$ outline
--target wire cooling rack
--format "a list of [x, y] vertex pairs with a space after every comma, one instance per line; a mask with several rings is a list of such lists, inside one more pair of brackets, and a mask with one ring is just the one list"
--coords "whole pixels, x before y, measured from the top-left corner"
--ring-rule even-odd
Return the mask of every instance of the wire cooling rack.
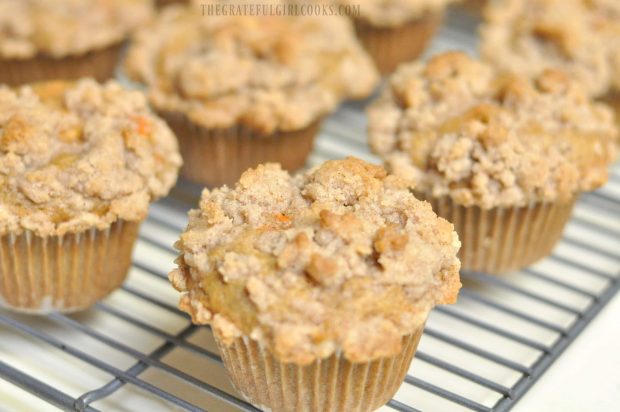
[[[256, 411], [253, 407], [240, 399], [228, 381], [209, 328], [192, 325], [187, 316], [176, 309], [178, 294], [170, 287], [166, 277], [176, 255], [171, 246], [185, 226], [187, 209], [195, 205], [201, 188], [186, 182], [180, 182], [169, 197], [152, 206], [149, 218], [142, 227], [130, 276], [123, 287], [90, 310], [76, 315], [53, 314], [44, 318], [20, 315], [0, 310], [0, 387], [10, 385], [11, 390], [0, 391], [0, 406], [17, 405], [18, 410], [49, 410], [53, 407], [65, 410], [90, 411], [184, 410], [195, 411]], [[549, 257], [525, 270], [499, 277], [478, 273], [461, 273], [464, 285], [457, 305], [436, 308], [431, 314], [418, 351], [403, 385], [394, 398], [382, 411], [454, 410], [505, 411], [511, 408], [561, 354], [620, 288], [620, 166], [616, 165], [607, 186], [594, 193], [585, 195], [579, 203], [561, 241]], [[377, 162], [366, 148], [364, 108], [362, 103], [346, 105], [326, 122], [309, 162], [313, 165], [328, 159], [351, 155]], [[472, 50], [475, 40], [469, 19], [454, 15], [433, 44], [432, 52], [453, 48]]]

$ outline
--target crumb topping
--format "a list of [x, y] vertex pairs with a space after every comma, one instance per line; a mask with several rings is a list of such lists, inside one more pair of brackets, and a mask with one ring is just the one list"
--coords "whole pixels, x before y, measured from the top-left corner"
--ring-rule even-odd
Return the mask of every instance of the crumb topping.
[[153, 13], [153, 0], [4, 0], [0, 0], [0, 57], [12, 59], [26, 59], [41, 54], [58, 58], [82, 54], [119, 43], [125, 39], [130, 31], [151, 18]]
[[307, 364], [341, 350], [350, 361], [365, 361], [395, 354], [400, 351], [402, 336], [412, 333], [423, 324], [430, 309], [436, 304], [453, 303], [460, 287], [458, 271], [461, 264], [456, 256], [460, 243], [452, 225], [435, 215], [428, 203], [417, 200], [398, 178], [386, 175], [384, 168], [353, 158], [331, 161], [293, 178], [277, 164], [261, 165], [244, 173], [234, 189], [226, 187], [203, 192], [199, 210], [190, 211], [190, 224], [175, 246], [180, 250], [177, 269], [170, 273], [170, 281], [182, 294], [180, 308], [192, 315], [194, 322], [211, 324], [216, 335], [227, 344], [239, 336], [247, 336], [263, 344], [281, 361]]
[[442, 13], [449, 4], [461, 0], [368, 0], [361, 2], [358, 0], [333, 0], [339, 4], [352, 7], [359, 6], [360, 15], [358, 18], [371, 24], [380, 27], [391, 27], [401, 25], [423, 17], [429, 14]]
[[227, 128], [239, 123], [268, 134], [277, 130], [288, 131], [304, 128], [329, 112], [344, 99], [367, 97], [378, 82], [378, 75], [371, 60], [357, 41], [350, 23], [345, 18], [331, 17], [211, 16], [203, 16], [196, 7], [170, 7], [165, 10], [157, 20], [136, 34], [125, 65], [127, 73], [132, 79], [149, 86], [151, 101], [159, 111], [183, 112], [193, 122], [208, 128]]
[[601, 104], [593, 103], [579, 85], [560, 72], [549, 70], [532, 79], [499, 72], [492, 67], [457, 51], [436, 56], [428, 62], [404, 65], [393, 75], [382, 95], [369, 110], [369, 138], [372, 149], [382, 156], [389, 170], [403, 178], [418, 191], [437, 197], [450, 196], [455, 202], [467, 206], [476, 205], [482, 208], [524, 206], [534, 202], [567, 202], [579, 192], [595, 189], [606, 182], [608, 165], [615, 156], [614, 141], [618, 134], [611, 110]]
[[146, 218], [149, 202], [166, 194], [174, 183], [181, 161], [175, 137], [164, 122], [152, 114], [143, 95], [138, 92], [125, 90], [112, 81], [102, 85], [86, 78], [77, 82], [49, 82], [13, 89], [0, 85], [0, 233], [20, 233], [24, 230], [30, 230], [41, 236], [63, 235], [68, 232], [79, 232], [92, 227], [105, 229], [118, 219], [133, 221]]
[[506, 71], [533, 76], [538, 75], [548, 68], [561, 69], [583, 83], [591, 95], [598, 96], [605, 94], [611, 88], [620, 89], [620, 4], [617, 0], [502, 0], [490, 3], [485, 12], [485, 21], [481, 30], [481, 53], [484, 58]]

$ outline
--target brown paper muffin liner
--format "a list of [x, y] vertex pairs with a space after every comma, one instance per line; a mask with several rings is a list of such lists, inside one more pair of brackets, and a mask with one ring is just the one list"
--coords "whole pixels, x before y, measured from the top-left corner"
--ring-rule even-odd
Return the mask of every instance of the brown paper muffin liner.
[[99, 81], [104, 81], [113, 77], [120, 53], [122, 44], [116, 44], [104, 49], [92, 51], [83, 55], [58, 58], [42, 55], [27, 59], [0, 59], [0, 82], [12, 86], [17, 86], [28, 83], [57, 79], [68, 80], [73, 80], [85, 77], [92, 77]]
[[[607, 94], [600, 99], [603, 103], [607, 104], [613, 110], [615, 117], [616, 123], [620, 129], [620, 91], [615, 91]], [[620, 157], [620, 137], [619, 135], [616, 141], [617, 155], [618, 160]]]
[[174, 4], [178, 4], [182, 5], [190, 3], [189, 2], [189, 0], [156, 0], [156, 7], [161, 8]]
[[414, 355], [423, 331], [423, 326], [414, 333], [403, 337], [403, 350], [397, 355], [363, 363], [352, 363], [339, 354], [315, 362], [307, 366], [281, 363], [257, 343], [246, 337], [236, 339], [229, 347], [218, 342], [223, 360], [233, 384], [246, 400], [259, 409], [276, 412], [307, 411], [335, 412], [340, 411], [355, 412], [373, 411], [389, 401], [401, 385]]
[[184, 163], [180, 174], [187, 179], [213, 187], [225, 184], [231, 185], [235, 183], [243, 172], [264, 162], [279, 162], [285, 170], [293, 171], [304, 166], [313, 146], [314, 138], [319, 132], [321, 121], [317, 120], [302, 130], [286, 132], [278, 132], [268, 135], [262, 135], [252, 129], [240, 125], [225, 129], [210, 129], [197, 125], [181, 113], [161, 112], [160, 114], [167, 122], [178, 138], [181, 153]]
[[67, 234], [63, 236], [40, 237], [31, 232], [27, 231], [20, 235], [8, 234], [0, 237], [0, 298], [2, 305], [17, 311], [42, 314], [53, 311], [72, 312], [87, 308], [106, 296], [122, 284], [130, 267], [133, 245], [137, 236], [140, 223], [119, 220], [104, 230], [91, 229], [84, 232]]
[[443, 12], [438, 12], [430, 14], [397, 27], [376, 27], [361, 19], [354, 20], [355, 29], [358, 37], [375, 62], [381, 74], [385, 75], [392, 72], [399, 64], [413, 60], [421, 55], [439, 27], [443, 18]]
[[463, 10], [467, 11], [471, 13], [480, 14], [482, 13], [484, 8], [488, 2], [488, 0], [464, 0], [457, 3], [457, 6]]
[[428, 200], [438, 215], [453, 223], [462, 245], [458, 256], [463, 270], [476, 271], [497, 274], [521, 269], [550, 254], [556, 243], [560, 240], [565, 226], [570, 217], [576, 198], [565, 204], [537, 203], [524, 207], [482, 209], [478, 207], [466, 207], [455, 203], [448, 197], [436, 198], [415, 193], [418, 198]]

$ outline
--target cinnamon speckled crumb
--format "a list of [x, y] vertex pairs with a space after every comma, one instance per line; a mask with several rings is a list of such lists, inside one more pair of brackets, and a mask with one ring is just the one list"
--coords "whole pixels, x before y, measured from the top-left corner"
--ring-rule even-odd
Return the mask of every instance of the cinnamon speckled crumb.
[[594, 189], [606, 182], [608, 165], [614, 157], [614, 141], [618, 133], [610, 110], [605, 106], [593, 103], [580, 86], [558, 71], [546, 71], [531, 80], [521, 76], [502, 74], [491, 66], [457, 52], [436, 56], [427, 63], [415, 63], [402, 66], [392, 77], [382, 95], [369, 110], [369, 140], [374, 151], [383, 157], [389, 170], [403, 178], [418, 191], [429, 193], [436, 197], [449, 196], [458, 203], [466, 206], [475, 205], [485, 208], [500, 206], [522, 206], [535, 202], [567, 202], [577, 193]]
[[228, 128], [239, 123], [266, 134], [276, 131], [288, 131], [302, 129], [331, 111], [343, 100], [367, 97], [378, 83], [378, 74], [372, 62], [356, 39], [351, 25], [345, 18], [325, 16], [315, 17], [300, 16], [284, 17], [260, 16], [202, 16], [197, 7], [173, 7], [163, 11], [157, 20], [136, 35], [128, 52], [125, 68], [130, 78], [147, 86], [153, 104], [157, 110], [183, 113], [193, 122], [207, 128]]
[[538, 75], [548, 68], [560, 69], [565, 71], [585, 85], [589, 94], [596, 96], [603, 95], [611, 89], [620, 89], [620, 2], [616, 0], [499, 0], [490, 3], [485, 12], [485, 21], [481, 29], [481, 54], [486, 59], [502, 69], [525, 75], [534, 76]]
[[122, 42], [132, 30], [149, 20], [154, 13], [153, 0], [0, 0], [0, 57], [12, 59], [27, 59], [40, 54], [58, 58], [82, 54], [110, 46]]
[[176, 179], [181, 160], [175, 137], [164, 122], [152, 114], [142, 93], [124, 90], [115, 81], [102, 85], [87, 79], [75, 83], [61, 82], [48, 82], [16, 89], [0, 86], [0, 233], [20, 233], [26, 229], [43, 236], [61, 235], [68, 232], [78, 232], [93, 227], [103, 229], [119, 219], [134, 221], [145, 218], [149, 202], [167, 194]]
[[458, 273], [460, 264], [456, 256], [460, 243], [452, 225], [434, 214], [428, 203], [417, 200], [399, 179], [387, 175], [384, 169], [353, 158], [329, 162], [293, 178], [276, 164], [261, 165], [244, 173], [234, 189], [226, 187], [203, 192], [199, 209], [191, 211], [189, 225], [176, 246], [180, 250], [179, 267], [169, 274], [172, 284], [183, 293], [180, 308], [192, 315], [194, 322], [211, 324], [217, 337], [226, 344], [241, 336], [248, 336], [264, 345], [281, 361], [307, 364], [341, 350], [349, 360], [364, 361], [397, 354], [400, 350], [402, 337], [415, 331], [423, 324], [430, 309], [437, 304], [454, 302], [460, 285]]

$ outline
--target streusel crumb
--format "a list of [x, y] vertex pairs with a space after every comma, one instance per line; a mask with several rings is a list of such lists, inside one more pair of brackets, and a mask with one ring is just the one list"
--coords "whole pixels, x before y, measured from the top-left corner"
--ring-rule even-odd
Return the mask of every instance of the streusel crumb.
[[170, 273], [171, 283], [183, 293], [180, 308], [190, 313], [196, 323], [210, 323], [219, 339], [228, 344], [239, 336], [247, 336], [263, 344], [281, 361], [307, 364], [341, 350], [350, 361], [365, 361], [398, 353], [401, 348], [401, 338], [422, 326], [430, 309], [437, 304], [454, 302], [460, 286], [458, 271], [461, 264], [456, 257], [460, 244], [451, 224], [435, 215], [428, 203], [417, 200], [398, 178], [387, 175], [384, 169], [353, 158], [329, 162], [293, 178], [277, 164], [261, 165], [244, 173], [234, 189], [224, 187], [203, 193], [199, 209], [191, 211], [189, 225], [176, 246], [180, 251], [177, 269]]
[[504, 70], [531, 76], [538, 76], [546, 69], [551, 68], [565, 71], [585, 85], [589, 94], [599, 96], [606, 93], [612, 88], [620, 90], [620, 30], [620, 3], [616, 0], [501, 0], [491, 2], [485, 11], [485, 21], [481, 30], [481, 53], [484, 58]]
[[614, 157], [614, 141], [618, 133], [610, 110], [603, 105], [592, 103], [581, 87], [558, 71], [546, 71], [533, 79], [500, 73], [491, 66], [457, 52], [436, 56], [428, 62], [404, 65], [394, 74], [381, 97], [369, 110], [369, 140], [374, 151], [383, 157], [389, 170], [405, 179], [416, 190], [436, 197], [449, 196], [456, 202], [466, 206], [475, 205], [485, 208], [500, 206], [522, 206], [535, 202], [567, 202], [579, 192], [595, 189], [607, 181], [607, 165]]
[[104, 48], [122, 42], [132, 30], [152, 18], [154, 11], [153, 0], [0, 0], [0, 57], [11, 59], [24, 59], [42, 55], [58, 58], [77, 55]]
[[164, 10], [157, 20], [136, 35], [129, 51], [125, 67], [128, 74], [133, 80], [147, 85], [152, 103], [158, 111], [181, 112], [193, 122], [206, 128], [225, 129], [239, 123], [266, 134], [302, 129], [328, 113], [344, 99], [367, 97], [378, 83], [378, 75], [372, 62], [356, 39], [350, 23], [344, 17], [268, 16], [202, 16], [200, 9], [191, 7], [172, 7]]
[[78, 232], [92, 227], [103, 229], [119, 219], [133, 221], [145, 218], [150, 201], [167, 194], [176, 179], [181, 160], [175, 137], [164, 122], [152, 114], [143, 95], [135, 91], [126, 91], [113, 81], [103, 85], [87, 79], [75, 83], [63, 82], [49, 82], [15, 89], [0, 85], [0, 233], [20, 233], [24, 230], [30, 230], [41, 236], [63, 235], [68, 232]]

